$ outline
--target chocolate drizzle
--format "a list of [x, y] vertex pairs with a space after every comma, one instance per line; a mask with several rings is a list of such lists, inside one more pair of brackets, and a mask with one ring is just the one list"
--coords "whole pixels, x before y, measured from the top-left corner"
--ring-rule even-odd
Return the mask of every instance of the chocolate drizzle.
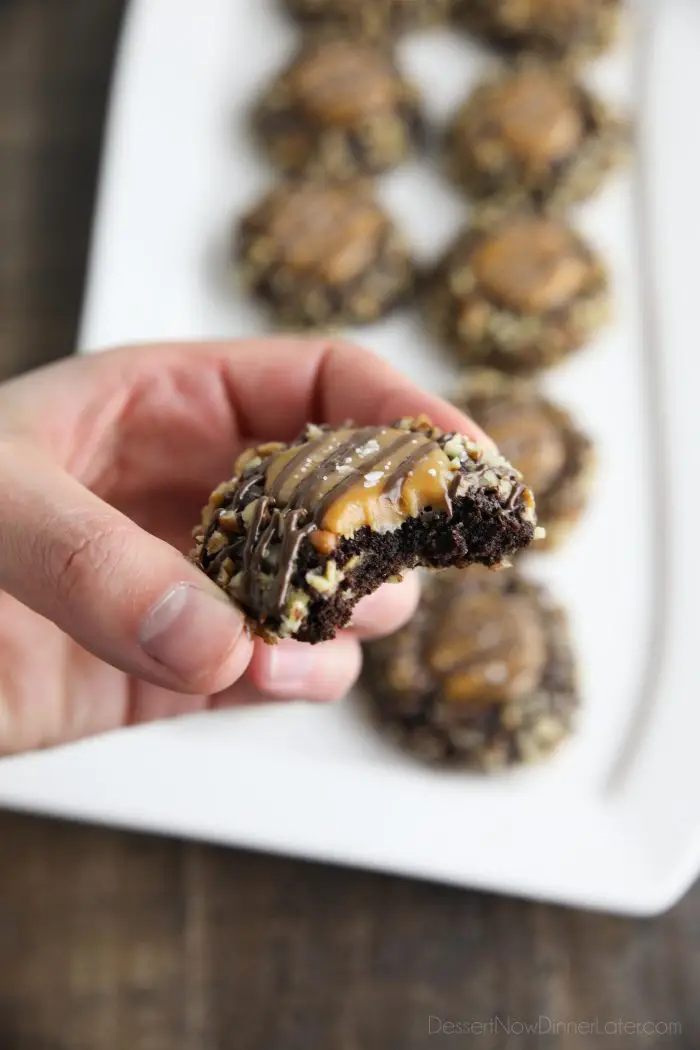
[[[480, 478], [494, 465], [475, 458], [466, 458], [462, 467], [444, 450], [452, 435], [437, 436], [421, 427], [390, 426], [354, 428], [349, 422], [336, 430], [312, 428], [306, 439], [267, 454], [263, 451], [239, 468], [243, 471], [228, 487], [221, 506], [214, 513], [203, 538], [201, 557], [205, 571], [216, 577], [222, 568], [228, 575], [227, 591], [254, 612], [259, 623], [298, 615], [289, 595], [293, 579], [303, 601], [314, 600], [316, 594], [332, 594], [343, 578], [340, 572], [324, 577], [324, 587], [307, 587], [296, 575], [302, 543], [315, 531], [349, 539], [364, 527], [380, 534], [400, 528], [404, 522], [425, 512], [451, 519], [464, 472]], [[314, 575], [328, 572], [324, 558], [304, 557], [302, 564]], [[524, 486], [514, 485], [504, 510], [514, 511]], [[226, 525], [218, 523], [221, 513], [226, 514]], [[343, 559], [334, 567], [342, 572]], [[227, 544], [221, 549], [222, 531]]]
[[[323, 525], [324, 518], [333, 505], [382, 464], [393, 467], [381, 480], [381, 491], [396, 503], [403, 485], [415, 466], [440, 449], [438, 443], [421, 432], [371, 426], [358, 429], [342, 428], [340, 432], [326, 431], [299, 444], [278, 471], [268, 480], [275, 463], [275, 455], [265, 460], [242, 480], [231, 496], [227, 509], [241, 513], [246, 506], [253, 506], [242, 552], [238, 588], [241, 599], [260, 611], [261, 618], [280, 615], [286, 602], [300, 546], [304, 538]], [[450, 514], [453, 502], [446, 490], [443, 501]], [[261, 494], [251, 501], [250, 495], [258, 490]]]
[[[382, 432], [378, 428], [368, 427], [353, 433], [349, 439], [339, 445], [329, 457], [319, 465], [317, 474], [310, 472], [297, 487], [290, 500], [289, 505], [296, 508], [315, 503], [317, 499], [321, 499], [316, 508], [316, 514], [319, 524], [323, 514], [322, 508], [337, 499], [345, 479], [342, 475], [336, 484], [322, 496], [323, 482], [333, 473], [338, 473], [338, 468], [346, 457], [358, 446], [363, 445]], [[353, 482], [357, 480], [358, 471], [348, 473]], [[364, 469], [371, 468], [375, 461], [363, 462]]]
[[[412, 443], [411, 435], [407, 433], [406, 437], [401, 437], [385, 448], [380, 450], [368, 460], [363, 462], [363, 472], [354, 471], [347, 474], [321, 499], [316, 512], [317, 519], [320, 523], [329, 508], [338, 499], [357, 483], [359, 474], [371, 471], [389, 457], [393, 456], [404, 446]], [[402, 481], [406, 478], [413, 463], [425, 458], [437, 445], [434, 441], [423, 445], [402, 461], [399, 467], [392, 472], [389, 476], [384, 478], [383, 487], [385, 491], [390, 491], [393, 485]], [[349, 443], [351, 449], [358, 442], [354, 441]]]
[[275, 499], [280, 499], [285, 483], [290, 479], [301, 464], [326, 444], [332, 445], [333, 435], [323, 434], [317, 438], [300, 445], [297, 452], [281, 470], [269, 490], [271, 496]]
[[[303, 510], [294, 510], [285, 514], [276, 507], [270, 515], [269, 523], [256, 546], [255, 539], [251, 545], [251, 556], [246, 560], [244, 551], [243, 584], [247, 596], [251, 603], [271, 613], [281, 613], [291, 579], [297, 554], [303, 538], [316, 528], [313, 522], [299, 527], [306, 515]], [[264, 565], [271, 553], [272, 545], [277, 540], [281, 540], [278, 570], [269, 587], [264, 590], [262, 585]], [[270, 498], [262, 497], [259, 502], [267, 510]]]

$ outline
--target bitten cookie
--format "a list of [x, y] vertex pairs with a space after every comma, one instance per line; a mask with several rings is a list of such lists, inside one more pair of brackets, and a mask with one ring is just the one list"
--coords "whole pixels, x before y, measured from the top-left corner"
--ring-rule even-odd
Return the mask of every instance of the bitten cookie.
[[259, 104], [254, 115], [254, 125], [261, 143], [271, 159], [283, 172], [346, 179], [362, 175], [375, 175], [393, 168], [405, 160], [424, 137], [417, 91], [400, 74], [388, 52], [360, 40], [350, 40], [313, 38], [306, 41], [296, 58], [275, 80]]
[[363, 681], [373, 719], [404, 748], [427, 761], [461, 765], [481, 772], [494, 772], [519, 763], [539, 760], [547, 756], [571, 732], [579, 699], [566, 618], [544, 589], [527, 581], [515, 571], [497, 573], [475, 568], [437, 575], [427, 581], [419, 609], [410, 622], [396, 634], [366, 645]]
[[607, 273], [600, 257], [572, 228], [553, 218], [524, 211], [495, 215], [474, 215], [472, 226], [460, 235], [425, 282], [424, 299], [426, 314], [440, 335], [469, 365], [484, 365], [515, 374], [528, 375], [555, 364], [585, 344], [610, 315]]
[[322, 327], [370, 322], [387, 313], [412, 287], [412, 265], [406, 241], [366, 188], [353, 184], [324, 184], [309, 182], [289, 182], [276, 188], [243, 217], [239, 225], [236, 248], [240, 272], [245, 284], [271, 308], [280, 324], [292, 328]]
[[379, 38], [400, 33], [409, 30], [425, 28], [446, 21], [451, 10], [452, 0], [283, 0], [284, 6], [306, 27], [347, 31], [374, 38]]
[[234, 477], [215, 489], [196, 532], [193, 559], [248, 615], [252, 629], [269, 643], [288, 637], [313, 643], [329, 639], [348, 621], [356, 601], [405, 570], [420, 565], [438, 568], [476, 563], [498, 565], [532, 540], [535, 530], [534, 499], [519, 475], [501, 456], [487, 453], [459, 434], [446, 434], [423, 419], [403, 420], [392, 426], [353, 427], [350, 423], [336, 430], [311, 424], [292, 445], [268, 444], [244, 453], [236, 463]]
[[629, 123], [613, 113], [605, 103], [573, 79], [553, 67], [528, 59], [480, 84], [454, 116], [447, 133], [448, 168], [454, 181], [476, 200], [501, 194], [513, 201], [528, 200], [541, 208], [560, 212], [572, 204], [593, 196], [610, 172], [622, 164], [629, 151]]
[[504, 456], [527, 478], [535, 496], [539, 520], [546, 534], [534, 549], [555, 548], [567, 537], [585, 511], [591, 491], [595, 465], [595, 458], [592, 443], [576, 424], [569, 413], [546, 397], [532, 381], [489, 370], [476, 370], [466, 375], [454, 399], [455, 403], [474, 419], [490, 436]]
[[622, 0], [455, 0], [455, 21], [485, 39], [490, 44], [507, 52], [534, 51], [550, 59], [572, 62], [580, 62], [594, 57], [609, 48], [618, 35], [621, 20]]

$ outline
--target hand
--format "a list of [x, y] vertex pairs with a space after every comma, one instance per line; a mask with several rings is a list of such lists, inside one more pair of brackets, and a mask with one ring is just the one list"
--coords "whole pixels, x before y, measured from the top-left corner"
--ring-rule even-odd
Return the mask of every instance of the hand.
[[289, 641], [272, 648], [250, 638], [240, 612], [181, 554], [190, 548], [190, 532], [211, 489], [230, 473], [235, 456], [246, 446], [269, 439], [291, 440], [308, 420], [338, 423], [349, 417], [363, 425], [426, 412], [439, 425], [483, 436], [458, 410], [424, 393], [376, 357], [350, 345], [282, 339], [227, 343], [134, 347], [62, 362], [0, 386], [0, 720], [0, 754], [47, 746], [122, 726], [209, 708], [299, 697], [328, 701], [345, 693], [360, 668], [360, 637], [393, 631], [412, 614], [418, 595], [414, 578], [386, 587], [359, 603], [352, 626], [331, 642], [314, 647]]

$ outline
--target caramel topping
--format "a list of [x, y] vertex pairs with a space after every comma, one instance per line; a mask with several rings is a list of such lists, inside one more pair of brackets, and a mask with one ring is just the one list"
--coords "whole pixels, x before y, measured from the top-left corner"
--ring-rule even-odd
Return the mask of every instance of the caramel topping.
[[526, 597], [486, 591], [464, 593], [446, 607], [435, 625], [428, 649], [428, 665], [442, 678], [442, 694], [447, 701], [459, 704], [479, 705], [518, 700], [530, 693], [538, 687], [546, 660], [546, 646], [537, 610]]
[[317, 529], [309, 535], [309, 539], [311, 543], [320, 554], [328, 556], [333, 553], [337, 545], [337, 536], [332, 532]]
[[369, 47], [331, 40], [300, 60], [292, 70], [291, 87], [311, 119], [330, 124], [352, 125], [369, 113], [394, 106], [398, 95], [398, 80], [390, 65], [380, 53]]
[[571, 301], [584, 286], [588, 272], [586, 260], [579, 254], [573, 235], [564, 227], [551, 220], [529, 217], [516, 220], [483, 240], [474, 253], [473, 268], [477, 279], [488, 293], [501, 300], [509, 307], [519, 311], [537, 313], [555, 310]]
[[560, 430], [546, 412], [536, 404], [509, 404], [503, 402], [480, 417], [481, 423], [504, 456], [522, 473], [536, 494], [546, 493], [562, 472], [566, 462], [566, 451]]
[[322, 271], [331, 283], [346, 283], [367, 268], [374, 260], [377, 236], [387, 221], [382, 213], [371, 201], [339, 187], [324, 187], [303, 184], [280, 190], [270, 205], [268, 232], [285, 264], [297, 271]]
[[416, 516], [428, 506], [441, 510], [447, 509], [445, 498], [451, 470], [448, 460], [442, 450], [436, 447], [425, 456], [391, 492], [385, 492], [385, 477], [387, 472], [378, 470], [367, 475], [329, 506], [323, 520], [324, 527], [342, 536], [350, 536], [361, 527], [368, 526], [378, 531], [385, 531], [397, 527], [408, 517]]
[[590, 22], [591, 8], [595, 6], [592, 0], [529, 0], [529, 7], [530, 21], [537, 25], [542, 25], [545, 31], [554, 27], [566, 26], [571, 31], [584, 27]]
[[583, 124], [573, 93], [567, 84], [542, 69], [525, 69], [495, 86], [482, 113], [482, 121], [497, 125], [499, 135], [523, 162], [541, 168], [566, 158], [575, 150], [583, 137]]
[[447, 456], [437, 444], [424, 434], [387, 427], [371, 427], [362, 429], [343, 428], [329, 432], [271, 457], [265, 474], [265, 491], [281, 506], [310, 509], [322, 531], [348, 537], [366, 524], [378, 531], [387, 531], [397, 527], [409, 516], [415, 516], [427, 507], [439, 510], [449, 510], [449, 481], [454, 473]]

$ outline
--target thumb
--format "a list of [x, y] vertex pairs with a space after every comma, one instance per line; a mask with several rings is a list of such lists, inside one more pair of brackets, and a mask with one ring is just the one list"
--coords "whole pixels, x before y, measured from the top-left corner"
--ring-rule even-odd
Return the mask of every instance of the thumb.
[[0, 588], [57, 625], [92, 653], [129, 673], [178, 691], [212, 694], [231, 685], [245, 671], [252, 654], [252, 643], [245, 629], [243, 616], [200, 571], [190, 564], [174, 548], [150, 535], [29, 447], [13, 444], [0, 447]]

